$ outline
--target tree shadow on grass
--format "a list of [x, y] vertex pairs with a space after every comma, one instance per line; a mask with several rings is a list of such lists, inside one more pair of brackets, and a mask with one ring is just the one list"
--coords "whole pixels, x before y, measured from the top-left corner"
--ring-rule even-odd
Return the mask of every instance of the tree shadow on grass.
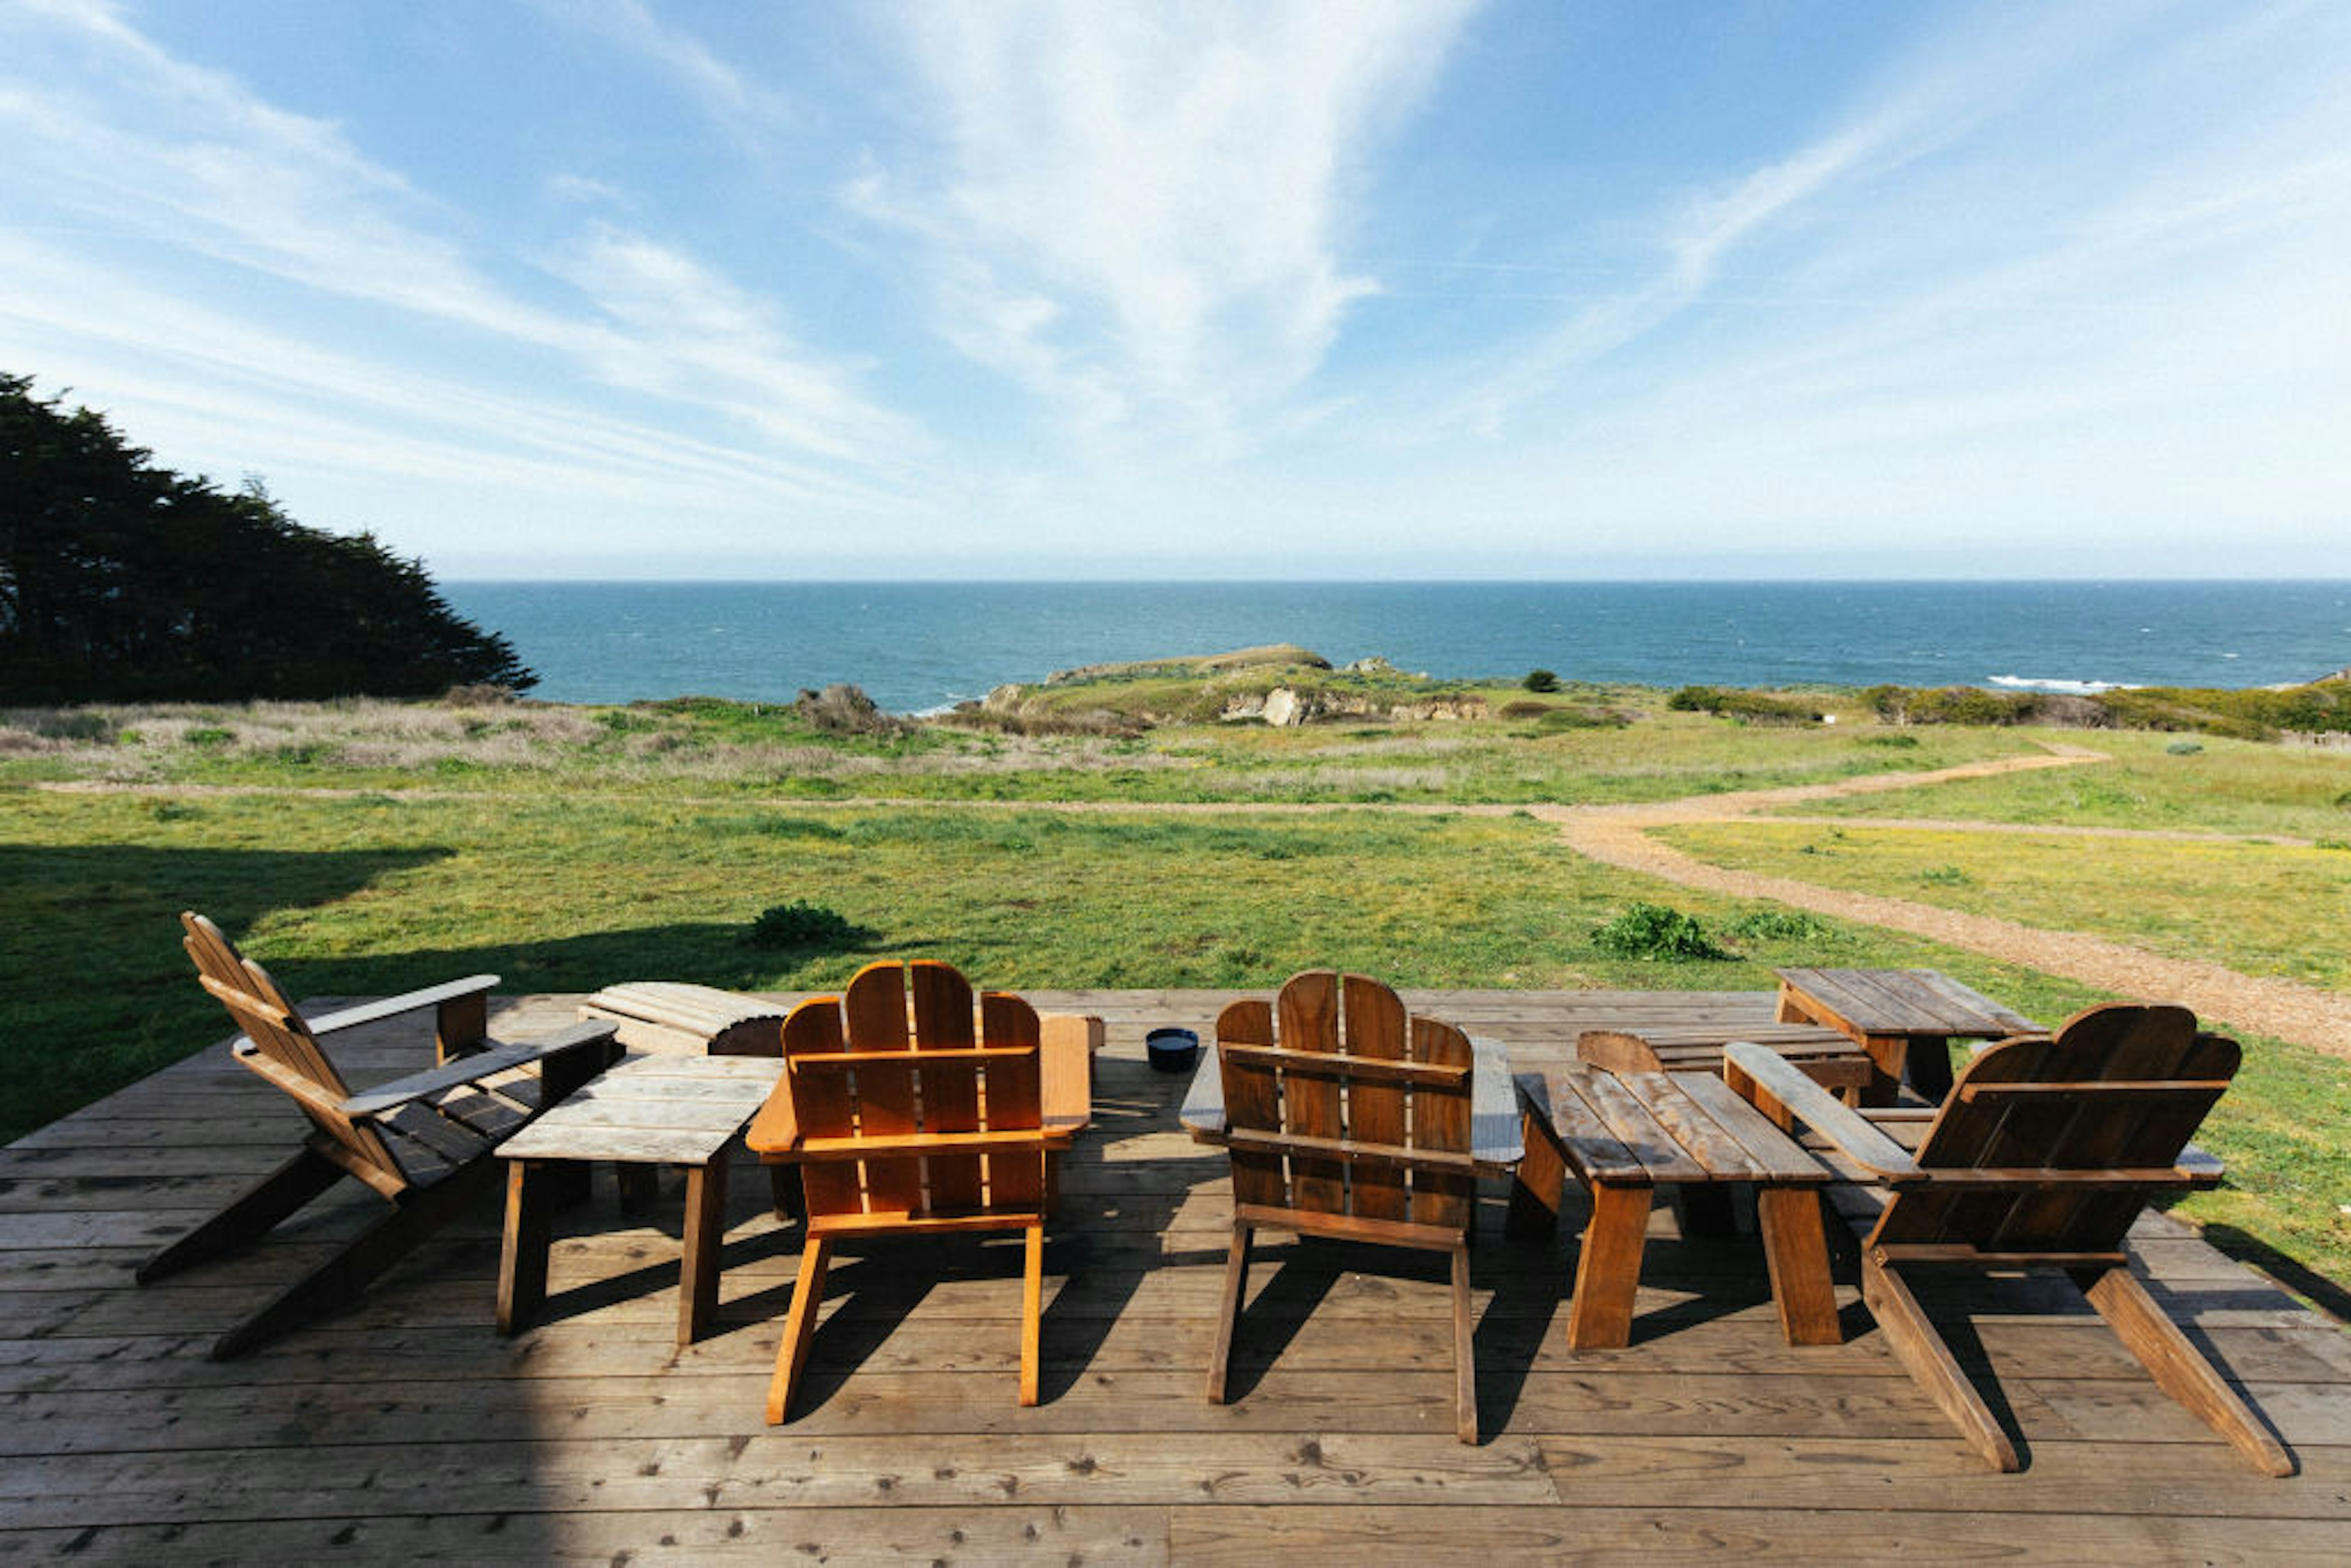
[[198, 989], [181, 946], [180, 911], [201, 909], [234, 933], [277, 909], [329, 904], [397, 873], [444, 859], [450, 852], [437, 848], [327, 852], [0, 844], [0, 909], [6, 909], [10, 938], [0, 946], [0, 1140], [13, 1139], [220, 1039], [223, 1020], [218, 1005]]

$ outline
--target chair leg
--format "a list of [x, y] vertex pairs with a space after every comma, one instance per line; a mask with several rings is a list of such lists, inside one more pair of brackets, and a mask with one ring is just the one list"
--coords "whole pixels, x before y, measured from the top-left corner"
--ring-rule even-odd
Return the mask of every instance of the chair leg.
[[1252, 1228], [1237, 1221], [1230, 1245], [1219, 1320], [1208, 1369], [1207, 1396], [1211, 1403], [1226, 1403], [1229, 1354], [1242, 1299], [1245, 1295]]
[[281, 1292], [255, 1313], [220, 1336], [209, 1352], [213, 1360], [229, 1360], [357, 1297], [371, 1281], [477, 1198], [502, 1173], [501, 1162], [483, 1157], [425, 1189], [412, 1189], [396, 1201], [394, 1207], [319, 1267]]
[[1041, 1312], [1041, 1270], [1044, 1235], [1041, 1224], [1029, 1228], [1025, 1234], [1024, 1280], [1021, 1332], [1021, 1352], [1019, 1404], [1024, 1407], [1036, 1406], [1040, 1399]]
[[2275, 1478], [2294, 1475], [2298, 1465], [2208, 1361], [2168, 1317], [2125, 1267], [2083, 1272], [2074, 1276], [2088, 1300], [2165, 1391], [2234, 1445], [2258, 1469]]
[[256, 1240], [347, 1175], [341, 1168], [305, 1146], [197, 1228], [157, 1252], [136, 1269], [134, 1279], [142, 1285]]
[[1969, 1445], [1994, 1469], [2003, 1472], [2017, 1472], [2022, 1466], [2013, 1445], [1951, 1355], [1920, 1305], [1896, 1272], [1866, 1255], [1862, 1263], [1863, 1295], [1888, 1344], [1912, 1378], [1960, 1432]]
[[825, 1236], [810, 1236], [804, 1245], [791, 1302], [767, 1401], [765, 1417], [768, 1425], [780, 1424], [785, 1418], [805, 1365], [831, 1251], [831, 1238]]
[[1456, 1244], [1451, 1250], [1451, 1270], [1454, 1344], [1456, 1366], [1457, 1433], [1462, 1443], [1475, 1445], [1479, 1440], [1479, 1422], [1477, 1406], [1468, 1251], [1465, 1242]]

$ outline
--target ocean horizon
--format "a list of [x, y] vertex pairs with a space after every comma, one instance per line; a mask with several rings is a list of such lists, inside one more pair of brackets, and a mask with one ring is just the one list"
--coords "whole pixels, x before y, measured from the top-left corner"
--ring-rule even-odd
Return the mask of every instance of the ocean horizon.
[[1074, 666], [1296, 643], [1340, 664], [1372, 656], [1440, 677], [1516, 677], [1541, 667], [1568, 680], [1645, 685], [2002, 686], [2089, 689], [2108, 685], [2254, 686], [2310, 681], [2351, 665], [2351, 581], [1345, 582], [751, 582], [444, 581], [440, 589], [457, 612], [508, 637], [541, 680], [531, 695], [558, 702], [606, 703], [696, 695], [789, 702], [803, 688], [852, 682], [893, 712], [930, 712]]

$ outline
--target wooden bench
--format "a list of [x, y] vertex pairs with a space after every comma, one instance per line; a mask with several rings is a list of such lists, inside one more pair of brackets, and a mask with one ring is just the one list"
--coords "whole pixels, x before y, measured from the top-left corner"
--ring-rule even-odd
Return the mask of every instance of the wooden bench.
[[[1742, 1024], [1644, 1024], [1635, 1030], [1583, 1030], [1579, 1039], [1577, 1060], [1619, 1071], [1696, 1071], [1723, 1075], [1725, 1046], [1735, 1040], [1762, 1045], [1805, 1073], [1814, 1082], [1852, 1101], [1874, 1081], [1875, 1059], [1845, 1033], [1826, 1025], [1780, 1022]], [[1638, 1058], [1619, 1058], [1610, 1053], [1628, 1040], [1637, 1047]]]
[[1830, 1173], [1716, 1075], [1705, 1072], [1624, 1071], [1580, 1063], [1514, 1080], [1524, 1115], [1526, 1150], [1512, 1193], [1511, 1229], [1520, 1235], [1555, 1228], [1564, 1177], [1572, 1173], [1589, 1194], [1593, 1212], [1580, 1248], [1566, 1333], [1570, 1349], [1621, 1348], [1628, 1343], [1649, 1214], [1658, 1186], [1718, 1193], [1742, 1182], [1756, 1187], [1758, 1226], [1784, 1336], [1793, 1345], [1842, 1343], [1818, 1196]]
[[579, 1008], [581, 1019], [610, 1020], [618, 1026], [618, 1040], [629, 1050], [653, 1054], [780, 1056], [784, 1005], [760, 998], [695, 984], [640, 981], [613, 985], [593, 994]]

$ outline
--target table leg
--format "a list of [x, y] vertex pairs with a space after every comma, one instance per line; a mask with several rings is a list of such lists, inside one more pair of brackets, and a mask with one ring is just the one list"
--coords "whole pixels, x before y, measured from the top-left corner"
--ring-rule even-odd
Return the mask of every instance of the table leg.
[[1792, 1344], [1841, 1344], [1842, 1328], [1835, 1301], [1821, 1212], [1821, 1196], [1814, 1186], [1761, 1186], [1758, 1192], [1758, 1219], [1774, 1297], [1785, 1339]]
[[549, 1178], [559, 1174], [548, 1162], [516, 1159], [508, 1161], [507, 1197], [496, 1303], [496, 1328], [500, 1335], [511, 1335], [533, 1317], [545, 1301], [550, 1229]]
[[724, 1239], [727, 1152], [724, 1147], [705, 1163], [689, 1168], [687, 1177], [677, 1342], [682, 1347], [693, 1343], [716, 1310]]
[[1627, 1344], [1653, 1193], [1649, 1186], [1597, 1186], [1591, 1189], [1593, 1212], [1581, 1244], [1567, 1330], [1570, 1350], [1620, 1348]]
[[1523, 1239], [1542, 1239], [1557, 1234], [1566, 1168], [1550, 1119], [1529, 1109], [1522, 1112], [1522, 1158], [1514, 1172], [1506, 1220], [1506, 1235]]
[[1876, 1068], [1870, 1083], [1861, 1091], [1860, 1099], [1864, 1106], [1887, 1106], [1896, 1102], [1909, 1057], [1909, 1040], [1907, 1035], [1863, 1035], [1859, 1042], [1871, 1057]]
[[1909, 1082], [1914, 1091], [1930, 1104], [1939, 1104], [1948, 1097], [1952, 1086], [1949, 1044], [1948, 1038], [1931, 1038], [1913, 1040], [1909, 1047], [1907, 1062]]

